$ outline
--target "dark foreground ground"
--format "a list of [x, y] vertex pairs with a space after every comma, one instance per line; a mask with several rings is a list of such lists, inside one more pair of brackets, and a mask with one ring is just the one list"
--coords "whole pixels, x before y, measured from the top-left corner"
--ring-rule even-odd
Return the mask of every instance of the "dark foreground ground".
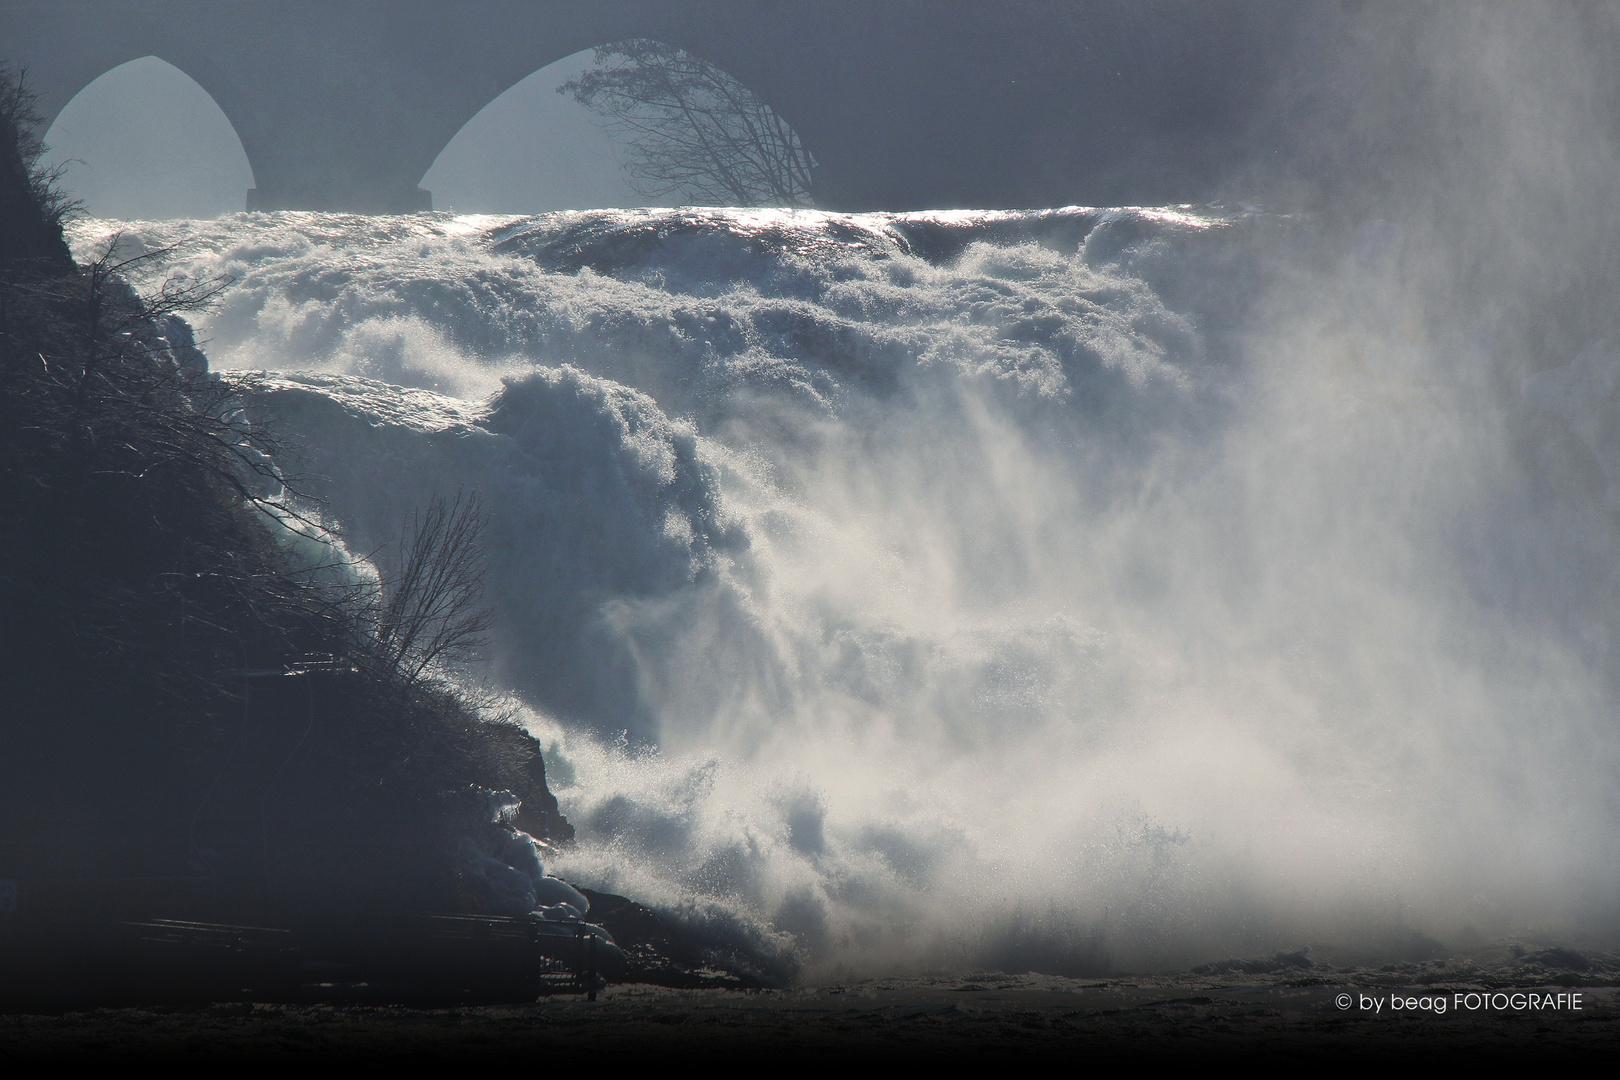
[[[1305, 985], [1246, 979], [1181, 977], [1093, 982], [1046, 977], [983, 974], [972, 977], [868, 981], [841, 986], [782, 991], [680, 990], [639, 985], [610, 987], [595, 1002], [563, 996], [529, 1005], [418, 1009], [392, 1006], [247, 1004], [0, 1015], [0, 1061], [105, 1062], [141, 1059], [293, 1065], [387, 1060], [466, 1065], [494, 1061], [589, 1064], [646, 1059], [794, 1064], [894, 1062], [1092, 1064], [1102, 1061], [1265, 1059], [1302, 1063], [1405, 1062], [1452, 1064], [1472, 1058], [1519, 1065], [1612, 1057], [1620, 1048], [1620, 988], [1613, 986], [1518, 987], [1498, 993], [1571, 994], [1542, 1009], [1456, 1005], [1454, 995], [1484, 991], [1477, 983], [1391, 988], [1377, 978]], [[1446, 1000], [1447, 1013], [1391, 1009], [1390, 996]]]

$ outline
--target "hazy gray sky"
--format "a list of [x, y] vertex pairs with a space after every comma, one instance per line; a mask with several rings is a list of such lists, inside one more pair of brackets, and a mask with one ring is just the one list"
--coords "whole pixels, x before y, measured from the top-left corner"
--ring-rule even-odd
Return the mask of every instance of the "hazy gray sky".
[[[121, 65], [92, 82], [65, 107], [47, 133], [47, 164], [66, 164], [63, 186], [95, 216], [139, 219], [212, 216], [242, 210], [254, 178], [235, 130], [210, 96], [187, 75], [164, 61], [150, 56]], [[467, 213], [534, 212], [647, 203], [628, 186], [617, 146], [585, 109], [555, 89], [590, 63], [589, 50], [549, 65], [515, 85], [482, 110], [452, 139], [423, 179], [422, 186], [432, 192], [435, 208]]]
[[556, 93], [556, 88], [589, 65], [592, 52], [586, 50], [551, 64], [513, 86], [470, 120], [444, 149], [421, 184], [433, 193], [434, 207], [466, 213], [533, 212], [613, 206], [640, 206], [649, 202], [628, 186], [622, 155], [615, 142], [572, 97]]
[[244, 209], [246, 189], [254, 185], [250, 168], [236, 132], [215, 102], [200, 86], [170, 64], [151, 56], [129, 62], [102, 75], [72, 99], [46, 133], [48, 164], [66, 164], [63, 186], [94, 216], [129, 218], [208, 217]]

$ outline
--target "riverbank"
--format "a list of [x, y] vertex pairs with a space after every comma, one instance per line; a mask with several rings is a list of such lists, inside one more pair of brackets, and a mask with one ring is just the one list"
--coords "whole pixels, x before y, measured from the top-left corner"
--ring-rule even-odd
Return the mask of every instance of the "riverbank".
[[[345, 1005], [225, 1005], [170, 1009], [111, 1009], [65, 1015], [0, 1015], [0, 1051], [9, 1060], [108, 1062], [140, 1060], [319, 1062], [402, 1060], [467, 1064], [501, 1061], [593, 1063], [678, 1058], [759, 1063], [789, 1059], [803, 1063], [848, 1061], [1079, 1063], [1238, 1059], [1301, 1062], [1454, 1061], [1487, 1054], [1498, 1062], [1564, 1061], [1620, 1051], [1620, 988], [1615, 985], [1510, 989], [1504, 1009], [1466, 1000], [1489, 992], [1483, 983], [1392, 988], [1378, 972], [1313, 984], [1184, 976], [1095, 981], [980, 973], [968, 978], [891, 979], [785, 991], [681, 990], [638, 985], [611, 987], [594, 1002], [564, 996], [522, 1006], [431, 1009]], [[1551, 995], [1550, 1007], [1515, 1007], [1515, 995]], [[1391, 997], [1430, 1001], [1430, 1007], [1391, 1009]], [[1437, 1016], [1431, 1001], [1446, 1000], [1447, 1012]]]

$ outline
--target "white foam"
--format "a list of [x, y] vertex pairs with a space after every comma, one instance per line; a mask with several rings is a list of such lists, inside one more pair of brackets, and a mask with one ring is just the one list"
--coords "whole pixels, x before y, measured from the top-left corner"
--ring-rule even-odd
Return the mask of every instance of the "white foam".
[[1586, 453], [1607, 453], [1610, 354], [1593, 350], [1505, 406], [1460, 378], [1481, 347], [1466, 335], [1426, 336], [1420, 280], [1386, 230], [1364, 230], [1342, 251], [1319, 252], [1309, 223], [1162, 211], [1056, 211], [880, 215], [674, 210], [572, 213], [498, 223], [483, 235], [445, 214], [386, 219], [283, 213], [134, 228], [139, 244], [196, 236], [178, 262], [189, 273], [235, 272], [239, 284], [200, 329], [214, 366], [293, 371], [249, 380], [249, 407], [307, 445], [300, 472], [358, 551], [384, 543], [432, 493], [477, 489], [492, 512], [489, 594], [497, 612], [492, 674], [519, 695], [580, 843], [551, 868], [578, 883], [628, 893], [777, 972], [1020, 963], [1080, 972], [1360, 941], [1412, 927], [1434, 935], [1612, 923], [1616, 850], [1612, 830], [1615, 554], [1605, 462], [1589, 499], [1568, 456], [1526, 466], [1514, 433], [1559, 424]]

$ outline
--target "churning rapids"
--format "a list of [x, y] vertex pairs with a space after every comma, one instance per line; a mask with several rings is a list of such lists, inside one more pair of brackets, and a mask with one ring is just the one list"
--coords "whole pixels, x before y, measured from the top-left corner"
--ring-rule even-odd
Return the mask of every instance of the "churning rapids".
[[146, 277], [232, 275], [235, 284], [196, 327], [215, 370], [245, 373], [245, 409], [295, 448], [282, 464], [357, 553], [378, 550], [433, 493], [476, 490], [492, 513], [486, 594], [496, 626], [477, 679], [502, 691], [546, 747], [552, 783], [580, 838], [555, 864], [562, 876], [654, 905], [784, 979], [982, 966], [1077, 975], [1164, 967], [1304, 947], [1357, 962], [1509, 936], [1607, 937], [1616, 912], [1616, 605], [1620, 357], [1599, 341], [1541, 372], [1504, 381], [1491, 341], [1426, 304], [1420, 266], [1398, 228], [1378, 220], [1336, 233], [1308, 220], [1247, 211], [1068, 209], [1025, 213], [841, 214], [747, 210], [597, 210], [528, 218], [250, 214], [196, 222], [79, 221], [72, 234], [81, 259], [121, 229], [127, 253], [185, 241]]

